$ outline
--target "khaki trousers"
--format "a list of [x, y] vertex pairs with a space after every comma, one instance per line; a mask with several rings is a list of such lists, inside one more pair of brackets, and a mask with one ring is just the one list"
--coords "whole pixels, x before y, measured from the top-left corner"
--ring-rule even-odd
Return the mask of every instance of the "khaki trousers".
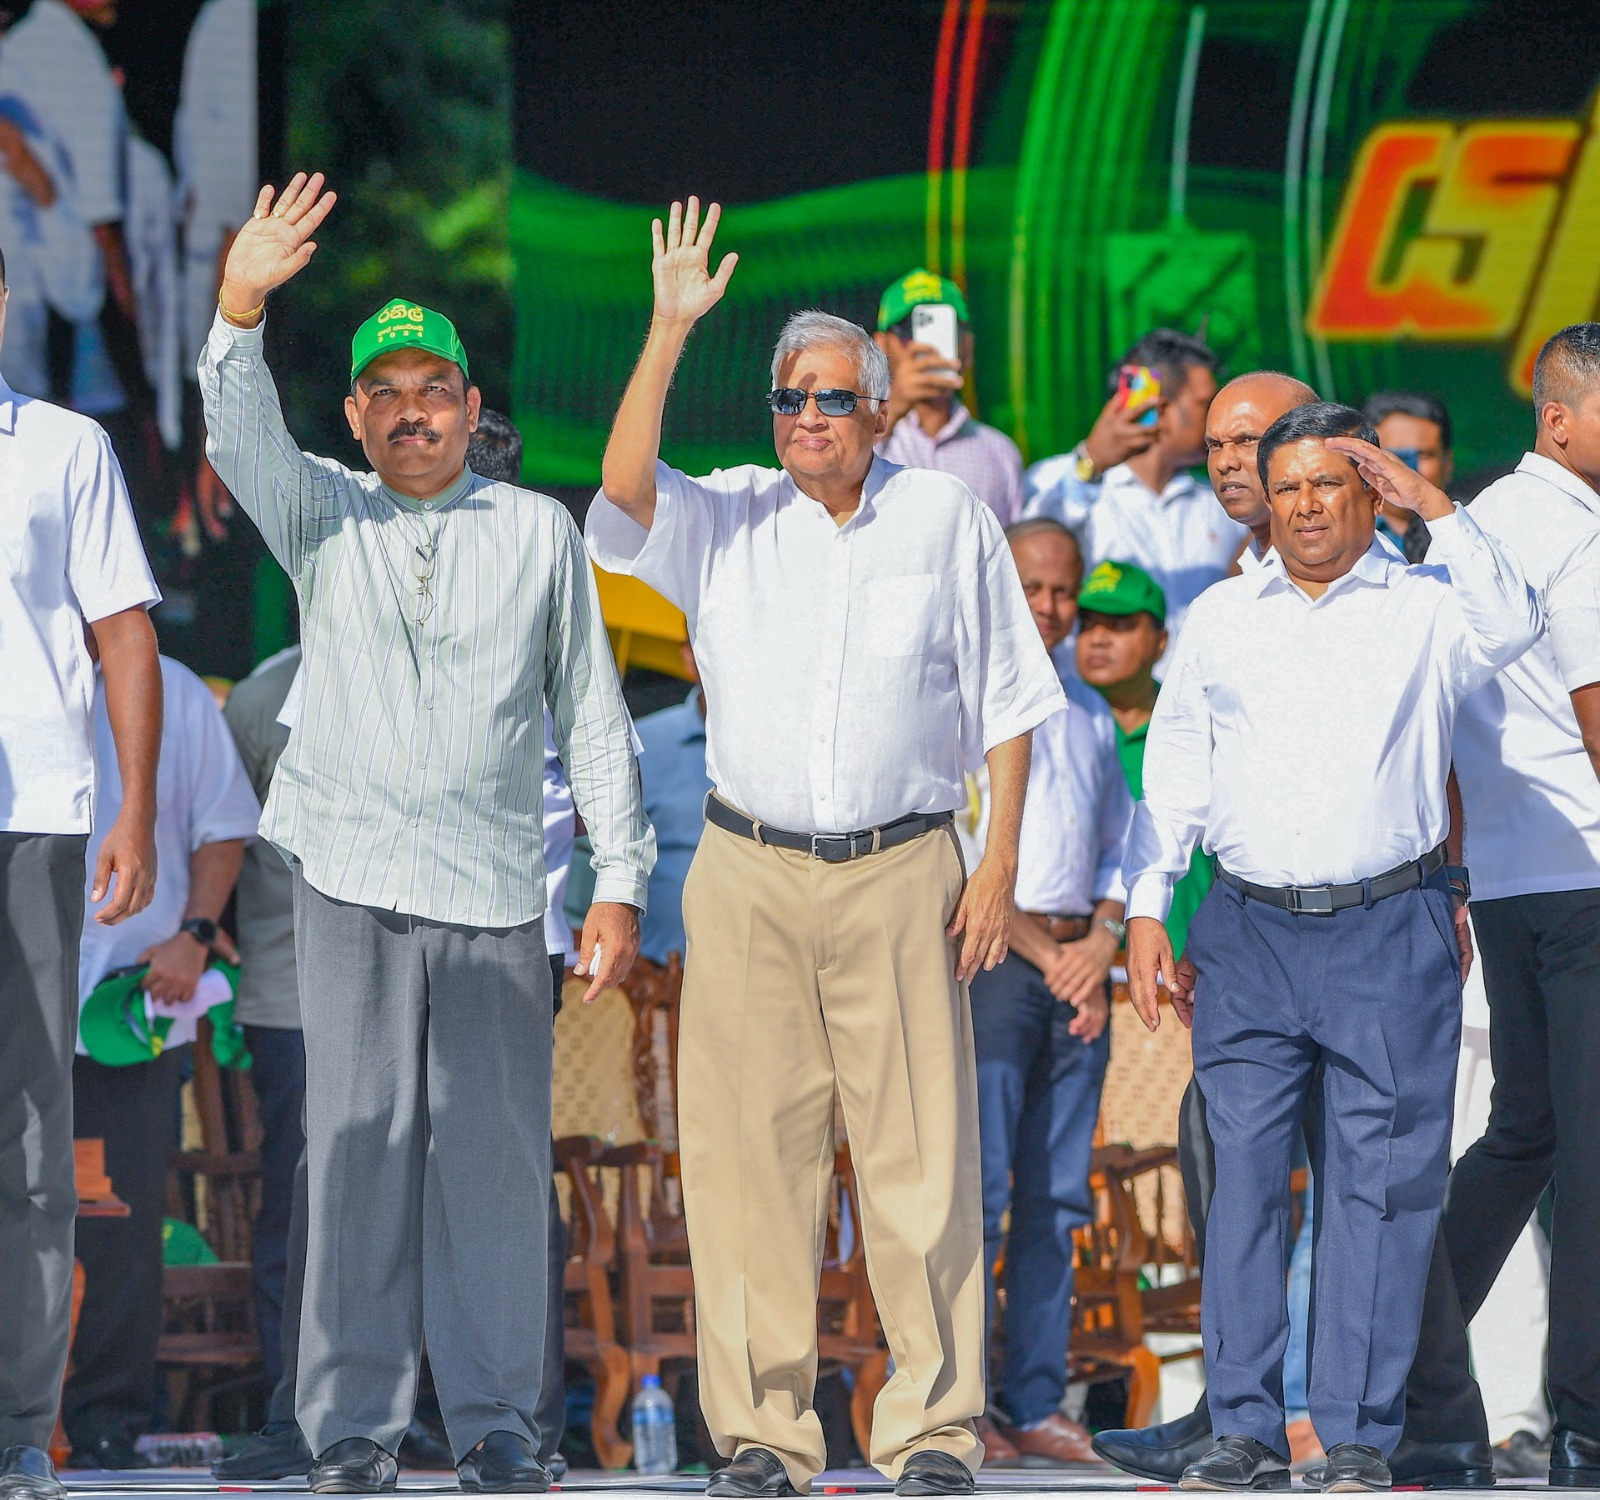
[[833, 1100], [838, 1087], [859, 1182], [866, 1262], [895, 1369], [875, 1406], [870, 1461], [893, 1479], [911, 1453], [927, 1447], [948, 1452], [976, 1470], [984, 1452], [973, 1427], [985, 1404], [983, 1235], [975, 1062], [967, 992], [955, 979], [953, 946], [944, 934], [965, 878], [952, 831], [941, 828], [894, 849], [840, 865], [755, 843], [708, 824], [686, 882], [683, 901], [688, 951], [680, 1027], [680, 1137], [685, 1209], [696, 1286], [701, 1404], [710, 1432], [724, 1457], [753, 1445], [772, 1449], [802, 1493], [825, 1466], [825, 1440], [812, 1404], [817, 1364], [817, 1297], [834, 1156]]

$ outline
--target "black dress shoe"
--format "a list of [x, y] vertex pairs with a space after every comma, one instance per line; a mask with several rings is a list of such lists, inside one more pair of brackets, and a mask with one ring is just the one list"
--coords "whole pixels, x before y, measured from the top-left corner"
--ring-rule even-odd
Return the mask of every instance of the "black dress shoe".
[[524, 1435], [498, 1429], [489, 1434], [456, 1465], [461, 1490], [470, 1493], [542, 1493], [549, 1490], [552, 1480], [551, 1473], [538, 1458], [534, 1444]]
[[[1427, 1489], [1468, 1489], [1493, 1487], [1495, 1480], [1492, 1452], [1487, 1442], [1420, 1442], [1402, 1437], [1387, 1461], [1394, 1485]], [[1319, 1466], [1305, 1475], [1305, 1482], [1309, 1488], [1319, 1488], [1320, 1470]]]
[[1549, 1480], [1550, 1486], [1563, 1487], [1600, 1488], [1600, 1441], [1565, 1428], [1557, 1428], [1552, 1435]]
[[1542, 1478], [1548, 1475], [1551, 1453], [1551, 1442], [1548, 1436], [1542, 1440], [1528, 1429], [1518, 1429], [1506, 1442], [1495, 1446], [1491, 1454], [1495, 1477], [1510, 1479]]
[[705, 1494], [714, 1497], [769, 1497], [792, 1496], [798, 1493], [790, 1481], [785, 1467], [776, 1454], [764, 1447], [752, 1446], [739, 1451], [730, 1463], [710, 1475]]
[[939, 1450], [927, 1449], [915, 1452], [907, 1459], [893, 1490], [897, 1496], [972, 1495], [976, 1490], [975, 1478], [971, 1469], [952, 1455]]
[[1136, 1476], [1167, 1484], [1177, 1484], [1188, 1467], [1204, 1458], [1213, 1446], [1212, 1424], [1206, 1401], [1203, 1394], [1200, 1403], [1191, 1414], [1160, 1425], [1141, 1429], [1109, 1430], [1098, 1433], [1093, 1439], [1091, 1447], [1104, 1460]]
[[275, 1480], [309, 1474], [313, 1461], [309, 1448], [296, 1422], [268, 1426], [256, 1433], [238, 1450], [212, 1465], [212, 1476], [220, 1481]]
[[395, 1457], [372, 1440], [358, 1437], [346, 1439], [334, 1444], [318, 1456], [308, 1476], [312, 1493], [327, 1494], [349, 1493], [354, 1494], [393, 1491], [397, 1486], [398, 1467]]
[[1288, 1463], [1273, 1450], [1253, 1439], [1240, 1435], [1226, 1435], [1218, 1438], [1204, 1457], [1186, 1467], [1179, 1482], [1183, 1490], [1220, 1491], [1272, 1490], [1290, 1488], [1291, 1477]]
[[132, 1441], [120, 1436], [105, 1436], [80, 1445], [74, 1443], [68, 1462], [69, 1469], [112, 1471], [146, 1469], [152, 1467], [150, 1460], [136, 1448]]
[[1392, 1473], [1382, 1453], [1374, 1447], [1353, 1443], [1334, 1444], [1327, 1452], [1326, 1458], [1320, 1469], [1318, 1488], [1324, 1493], [1346, 1493], [1390, 1490], [1393, 1485]]
[[67, 1490], [55, 1473], [51, 1460], [44, 1450], [25, 1445], [14, 1445], [0, 1452], [0, 1496], [5, 1500], [65, 1500]]
[[569, 1467], [568, 1461], [558, 1449], [548, 1455], [540, 1454], [540, 1461], [550, 1473], [553, 1482], [559, 1483], [566, 1476]]

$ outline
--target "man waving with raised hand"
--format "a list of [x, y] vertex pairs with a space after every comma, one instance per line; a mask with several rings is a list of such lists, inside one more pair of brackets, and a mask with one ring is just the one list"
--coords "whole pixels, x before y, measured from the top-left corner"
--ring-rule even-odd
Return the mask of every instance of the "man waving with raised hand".
[[312, 1489], [322, 1493], [393, 1489], [396, 1447], [410, 1420], [423, 1335], [464, 1490], [545, 1490], [551, 1477], [537, 1458], [550, 1159], [551, 979], [543, 929], [542, 786], [544, 707], [596, 850], [596, 892], [579, 955], [594, 993], [628, 973], [654, 850], [642, 807], [629, 727], [584, 545], [565, 509], [548, 497], [476, 476], [464, 461], [481, 402], [453, 324], [439, 313], [397, 296], [355, 329], [346, 417], [374, 472], [303, 454], [288, 433], [261, 348], [265, 298], [307, 265], [335, 196], [301, 173], [277, 196], [265, 188], [226, 259], [219, 311], [200, 364], [210, 459], [294, 581], [302, 612], [304, 693], [294, 734], [275, 774], [261, 832], [295, 863], [295, 930], [306, 1054], [309, 1233], [296, 1414], [313, 1454]]
[[[768, 394], [779, 467], [745, 466], [694, 479], [659, 462], [662, 409], [690, 330], [724, 295], [737, 258], [709, 267], [719, 210], [690, 200], [653, 225], [655, 306], [648, 339], [613, 428], [586, 534], [597, 562], [647, 581], [685, 611], [707, 698], [708, 825], [683, 891], [688, 953], [680, 1036], [680, 1123], [686, 1215], [696, 1282], [701, 1404], [719, 1450], [733, 1461], [712, 1476], [708, 1494], [746, 1496], [804, 1493], [825, 1462], [822, 1428], [813, 1408], [819, 1258], [834, 1161], [833, 1100], [838, 1089], [860, 1184], [864, 1240], [896, 1371], [876, 1402], [870, 1459], [906, 1495], [969, 1493], [983, 1452], [973, 1427], [984, 1406], [984, 1281], [976, 1079], [966, 980], [1006, 955], [1032, 729], [1065, 705], [997, 520], [958, 479], [877, 459], [890, 387], [885, 355], [861, 327], [816, 310], [793, 314], [777, 339]], [[984, 857], [967, 879], [953, 831], [952, 809], [965, 804], [964, 772], [988, 761], [992, 812]]]

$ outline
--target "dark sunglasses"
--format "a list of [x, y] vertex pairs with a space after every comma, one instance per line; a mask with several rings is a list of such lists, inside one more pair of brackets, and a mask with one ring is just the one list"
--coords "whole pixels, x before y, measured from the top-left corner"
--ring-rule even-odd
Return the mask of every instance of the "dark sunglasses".
[[809, 392], [796, 388], [776, 388], [765, 398], [773, 413], [788, 416], [797, 416], [804, 410], [808, 397], [814, 400], [819, 412], [827, 417], [841, 417], [852, 414], [859, 402], [876, 400], [845, 389], [826, 389]]

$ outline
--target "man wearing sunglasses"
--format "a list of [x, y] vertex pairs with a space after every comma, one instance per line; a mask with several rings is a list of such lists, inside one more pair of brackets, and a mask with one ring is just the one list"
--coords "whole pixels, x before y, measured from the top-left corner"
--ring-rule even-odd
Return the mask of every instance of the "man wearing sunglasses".
[[[1006, 955], [1032, 729], [1065, 704], [997, 520], [959, 479], [874, 457], [887, 425], [887, 360], [863, 328], [816, 311], [793, 315], [777, 342], [769, 402], [780, 469], [746, 466], [694, 480], [658, 461], [666, 392], [692, 326], [722, 298], [737, 257], [708, 268], [719, 210], [690, 200], [654, 226], [654, 320], [615, 422], [587, 527], [591, 553], [603, 567], [642, 578], [684, 610], [706, 691], [708, 823], [683, 893], [688, 955], [680, 1036], [681, 1141], [686, 1214], [696, 1281], [701, 1405], [726, 1467], [712, 1476], [708, 1494], [752, 1496], [802, 1493], [825, 1464], [822, 1429], [814, 1410], [817, 1279], [834, 1163], [833, 1100], [839, 1092], [861, 1190], [864, 1241], [896, 1371], [876, 1403], [870, 1459], [906, 1495], [970, 1493], [983, 1450], [973, 1428], [984, 1407], [981, 1165], [968, 980]], [[966, 879], [950, 813], [965, 802], [964, 772], [988, 761], [992, 813], [984, 857]]]

